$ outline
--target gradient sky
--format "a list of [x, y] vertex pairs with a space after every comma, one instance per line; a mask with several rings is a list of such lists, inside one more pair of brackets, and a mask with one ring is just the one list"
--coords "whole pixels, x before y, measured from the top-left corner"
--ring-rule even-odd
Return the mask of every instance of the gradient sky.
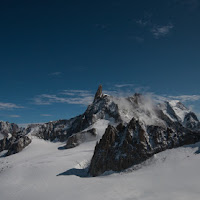
[[200, 0], [100, 0], [83, 1], [79, 0], [67, 0], [47, 1], [39, 0], [29, 1], [1, 0], [0, 5], [0, 112], [0, 120], [18, 123], [28, 123], [45, 122], [58, 119], [69, 118], [82, 113], [92, 98], [99, 84], [103, 84], [104, 91], [114, 93], [119, 92], [124, 95], [131, 94], [136, 91], [143, 92], [150, 92], [158, 95], [175, 97], [181, 100], [198, 113], [200, 113], [200, 77]]

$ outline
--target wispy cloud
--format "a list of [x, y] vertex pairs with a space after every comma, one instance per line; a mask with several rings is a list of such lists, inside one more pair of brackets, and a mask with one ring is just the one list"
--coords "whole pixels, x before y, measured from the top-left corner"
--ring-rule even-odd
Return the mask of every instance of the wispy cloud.
[[144, 42], [144, 38], [140, 36], [134, 36], [131, 38], [139, 43], [143, 43]]
[[20, 106], [13, 103], [6, 103], [0, 102], [0, 110], [6, 110], [18, 108], [25, 108], [22, 106]]
[[161, 26], [157, 25], [154, 26], [151, 30], [152, 33], [156, 39], [157, 39], [164, 36], [168, 35], [171, 30], [174, 26], [172, 24], [168, 24], [168, 25]]
[[18, 118], [22, 116], [18, 115], [9, 115], [9, 117], [14, 118]]
[[134, 84], [115, 84], [114, 86], [118, 88], [129, 87], [134, 87]]
[[92, 96], [91, 91], [85, 90], [64, 90], [59, 94], [62, 94], [72, 96], [78, 96], [76, 95], [83, 97], [87, 96], [91, 96], [91, 94]]
[[147, 26], [151, 25], [151, 21], [150, 20], [140, 19], [135, 21], [137, 22], [135, 23], [139, 24], [139, 25], [144, 27]]
[[148, 14], [150, 15], [144, 15], [146, 16], [140, 19], [136, 20], [136, 23], [142, 27], [143, 28], [144, 28], [151, 33], [152, 33], [153, 36], [157, 39], [161, 37], [167, 36], [174, 27], [175, 26], [171, 23], [170, 23], [163, 25], [164, 24], [160, 25], [158, 24], [153, 22], [152, 17], [152, 15]]
[[120, 97], [126, 97], [133, 96], [135, 92], [136, 93], [147, 93], [147, 92], [149, 89], [149, 87], [142, 87], [135, 84], [130, 83], [128, 84], [116, 84], [108, 90], [103, 90], [103, 93], [113, 96]]
[[95, 27], [101, 30], [107, 30], [109, 26], [108, 24], [95, 24]]
[[65, 90], [57, 94], [42, 94], [37, 96], [33, 99], [34, 103], [34, 104], [41, 105], [50, 105], [54, 103], [61, 103], [74, 104], [85, 105], [89, 105], [93, 100], [93, 94], [90, 93], [90, 91], [84, 90]]
[[47, 75], [51, 76], [59, 76], [63, 73], [61, 72], [54, 72]]
[[135, 22], [141, 26], [146, 27], [147, 26], [151, 26], [152, 24], [152, 14], [150, 13], [145, 12], [142, 18], [135, 20]]
[[50, 114], [42, 114], [39, 116], [49, 117], [53, 115]]

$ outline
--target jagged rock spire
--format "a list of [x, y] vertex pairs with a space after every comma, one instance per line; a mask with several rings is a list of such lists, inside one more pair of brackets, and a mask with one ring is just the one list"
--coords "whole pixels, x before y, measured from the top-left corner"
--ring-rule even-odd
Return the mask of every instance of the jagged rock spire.
[[102, 85], [99, 85], [97, 91], [95, 95], [94, 101], [98, 99], [102, 96]]

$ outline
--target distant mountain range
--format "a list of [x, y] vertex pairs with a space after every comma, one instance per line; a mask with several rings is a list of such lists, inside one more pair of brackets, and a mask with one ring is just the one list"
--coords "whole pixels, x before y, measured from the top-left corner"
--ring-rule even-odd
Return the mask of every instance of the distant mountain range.
[[5, 151], [5, 156], [17, 153], [30, 144], [33, 136], [46, 140], [67, 142], [65, 148], [72, 148], [84, 142], [92, 141], [96, 140], [97, 142], [88, 172], [93, 176], [97, 176], [109, 170], [120, 171], [134, 165], [142, 162], [156, 153], [163, 151], [167, 149], [194, 143], [200, 140], [200, 123], [196, 115], [187, 108], [180, 102], [175, 100], [171, 101], [157, 102], [147, 96], [136, 93], [132, 96], [127, 98], [115, 97], [102, 93], [102, 86], [99, 86], [92, 104], [88, 106], [84, 113], [68, 120], [59, 120], [42, 124], [31, 124], [24, 128], [19, 128], [16, 124], [0, 121], [0, 151]]

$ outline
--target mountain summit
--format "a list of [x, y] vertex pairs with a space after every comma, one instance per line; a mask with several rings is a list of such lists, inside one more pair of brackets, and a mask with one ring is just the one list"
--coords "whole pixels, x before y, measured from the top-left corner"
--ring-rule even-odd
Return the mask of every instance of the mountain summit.
[[95, 101], [102, 96], [102, 85], [99, 85], [98, 89], [95, 95], [93, 103]]
[[153, 155], [166, 149], [172, 148], [188, 144], [194, 143], [200, 140], [199, 129], [200, 131], [200, 123], [196, 115], [187, 108], [179, 101], [167, 101], [158, 103], [148, 96], [137, 93], [129, 97], [124, 98], [107, 95], [102, 93], [102, 86], [100, 85], [97, 90], [92, 104], [88, 106], [86, 110], [83, 114], [67, 120], [59, 120], [42, 124], [32, 124], [24, 129], [19, 129], [16, 125], [11, 125], [1, 122], [0, 131], [1, 135], [0, 142], [0, 151], [7, 150], [9, 155], [19, 152], [31, 142], [31, 135], [45, 140], [66, 142], [65, 149], [72, 148], [77, 146], [84, 142], [97, 141], [96, 145], [89, 169], [89, 173], [93, 176], [99, 175], [108, 170], [120, 171], [136, 164], [140, 163]]

